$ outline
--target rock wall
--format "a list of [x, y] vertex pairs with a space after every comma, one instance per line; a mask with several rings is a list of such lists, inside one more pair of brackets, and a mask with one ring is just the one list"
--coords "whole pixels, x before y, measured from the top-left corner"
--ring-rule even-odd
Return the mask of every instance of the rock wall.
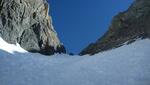
[[89, 54], [92, 55], [102, 51], [104, 51], [121, 46], [124, 42], [128, 41], [128, 44], [134, 42], [136, 38], [140, 38], [138, 37], [145, 38], [150, 38], [150, 0], [135, 0], [133, 4], [130, 6], [128, 10], [120, 13], [113, 18], [112, 23], [110, 26], [108, 31], [99, 39], [94, 43], [91, 44], [84, 49], [82, 51], [80, 54], [81, 55]]
[[65, 52], [65, 48], [64, 47], [59, 40], [55, 31], [53, 27], [52, 22], [51, 16], [49, 16], [49, 5], [46, 0], [0, 0], [0, 36], [9, 43], [14, 44], [18, 43], [20, 44], [22, 48], [26, 49], [27, 51], [34, 52], [39, 52], [43, 54], [53, 54], [56, 52], [60, 52], [58, 53]]

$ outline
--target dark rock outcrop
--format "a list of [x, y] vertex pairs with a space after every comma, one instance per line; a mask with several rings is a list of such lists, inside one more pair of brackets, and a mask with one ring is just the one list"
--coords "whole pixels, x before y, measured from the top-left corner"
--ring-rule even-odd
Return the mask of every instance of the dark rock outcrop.
[[65, 48], [64, 47], [60, 42], [57, 36], [57, 34], [53, 28], [51, 18], [48, 14], [49, 12], [49, 6], [46, 0], [0, 0], [0, 37], [1, 37], [6, 41], [9, 43], [14, 44], [18, 43], [20, 44], [22, 48], [26, 49], [27, 51], [34, 52], [39, 52], [43, 54], [54, 54], [55, 52], [59, 52], [59, 53], [63, 52], [63, 53], [65, 52]]
[[94, 43], [91, 44], [80, 53], [80, 55], [90, 54], [91, 55], [95, 54], [99, 52], [104, 51], [121, 46], [124, 42], [128, 41], [130, 43], [134, 42], [135, 39], [140, 37], [143, 38], [150, 38], [150, 0], [135, 0], [133, 4], [131, 5], [127, 11], [119, 13], [118, 15], [113, 18], [111, 26], [110, 26], [108, 31], [99, 39]]

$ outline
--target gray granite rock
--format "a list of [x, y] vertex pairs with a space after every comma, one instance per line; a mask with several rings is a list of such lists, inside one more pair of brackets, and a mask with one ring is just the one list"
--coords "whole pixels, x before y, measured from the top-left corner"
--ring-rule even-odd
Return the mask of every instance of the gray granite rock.
[[0, 35], [3, 39], [9, 43], [14, 44], [18, 43], [22, 46], [21, 47], [31, 52], [39, 52], [43, 54], [53, 54], [56, 52], [60, 52], [58, 53], [65, 52], [65, 48], [64, 47], [59, 40], [55, 31], [53, 27], [52, 22], [51, 16], [49, 16], [49, 6], [46, 0], [0, 0]]
[[102, 51], [104, 51], [121, 46], [123, 43], [128, 41], [128, 44], [134, 42], [136, 38], [140, 38], [138, 37], [145, 38], [150, 38], [150, 0], [135, 0], [133, 4], [130, 6], [128, 10], [120, 13], [113, 18], [112, 23], [110, 26], [108, 31], [100, 38], [94, 43], [91, 44], [84, 49], [82, 51], [80, 54], [81, 55], [89, 54], [92, 55]]

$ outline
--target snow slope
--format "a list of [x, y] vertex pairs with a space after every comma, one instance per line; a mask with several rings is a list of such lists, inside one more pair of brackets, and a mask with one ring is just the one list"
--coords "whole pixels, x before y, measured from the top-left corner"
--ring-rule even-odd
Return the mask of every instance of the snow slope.
[[71, 56], [63, 54], [57, 54], [53, 56], [46, 56], [38, 54], [35, 54], [29, 53], [24, 50], [18, 46], [8, 44], [0, 38], [0, 85], [150, 85], [150, 39], [138, 40], [135, 42], [129, 45], [125, 45], [121, 47], [108, 51], [91, 56], [85, 55], [87, 56]]

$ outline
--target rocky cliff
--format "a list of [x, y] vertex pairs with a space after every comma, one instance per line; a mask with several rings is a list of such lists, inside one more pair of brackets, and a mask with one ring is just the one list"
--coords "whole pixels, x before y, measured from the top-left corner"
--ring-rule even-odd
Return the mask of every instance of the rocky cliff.
[[22, 48], [26, 49], [27, 51], [34, 52], [39, 52], [43, 54], [53, 54], [56, 52], [60, 52], [58, 53], [65, 52], [65, 48], [64, 47], [60, 42], [57, 36], [57, 34], [53, 28], [52, 24], [52, 20], [50, 16], [49, 15], [49, 6], [46, 0], [0, 0], [0, 37], [1, 37], [6, 41], [9, 43], [14, 44], [18, 43], [20, 44]]
[[140, 38], [138, 37], [145, 38], [150, 38], [150, 0], [135, 0], [133, 4], [131, 5], [127, 11], [123, 12], [120, 13], [113, 18], [111, 26], [110, 26], [108, 31], [99, 39], [94, 43], [90, 44], [89, 46], [84, 49], [83, 50], [80, 54], [81, 55], [89, 54], [92, 55], [97, 53], [103, 51], [118, 47], [122, 45], [123, 43], [128, 41], [128, 44], [134, 42], [136, 38]]

